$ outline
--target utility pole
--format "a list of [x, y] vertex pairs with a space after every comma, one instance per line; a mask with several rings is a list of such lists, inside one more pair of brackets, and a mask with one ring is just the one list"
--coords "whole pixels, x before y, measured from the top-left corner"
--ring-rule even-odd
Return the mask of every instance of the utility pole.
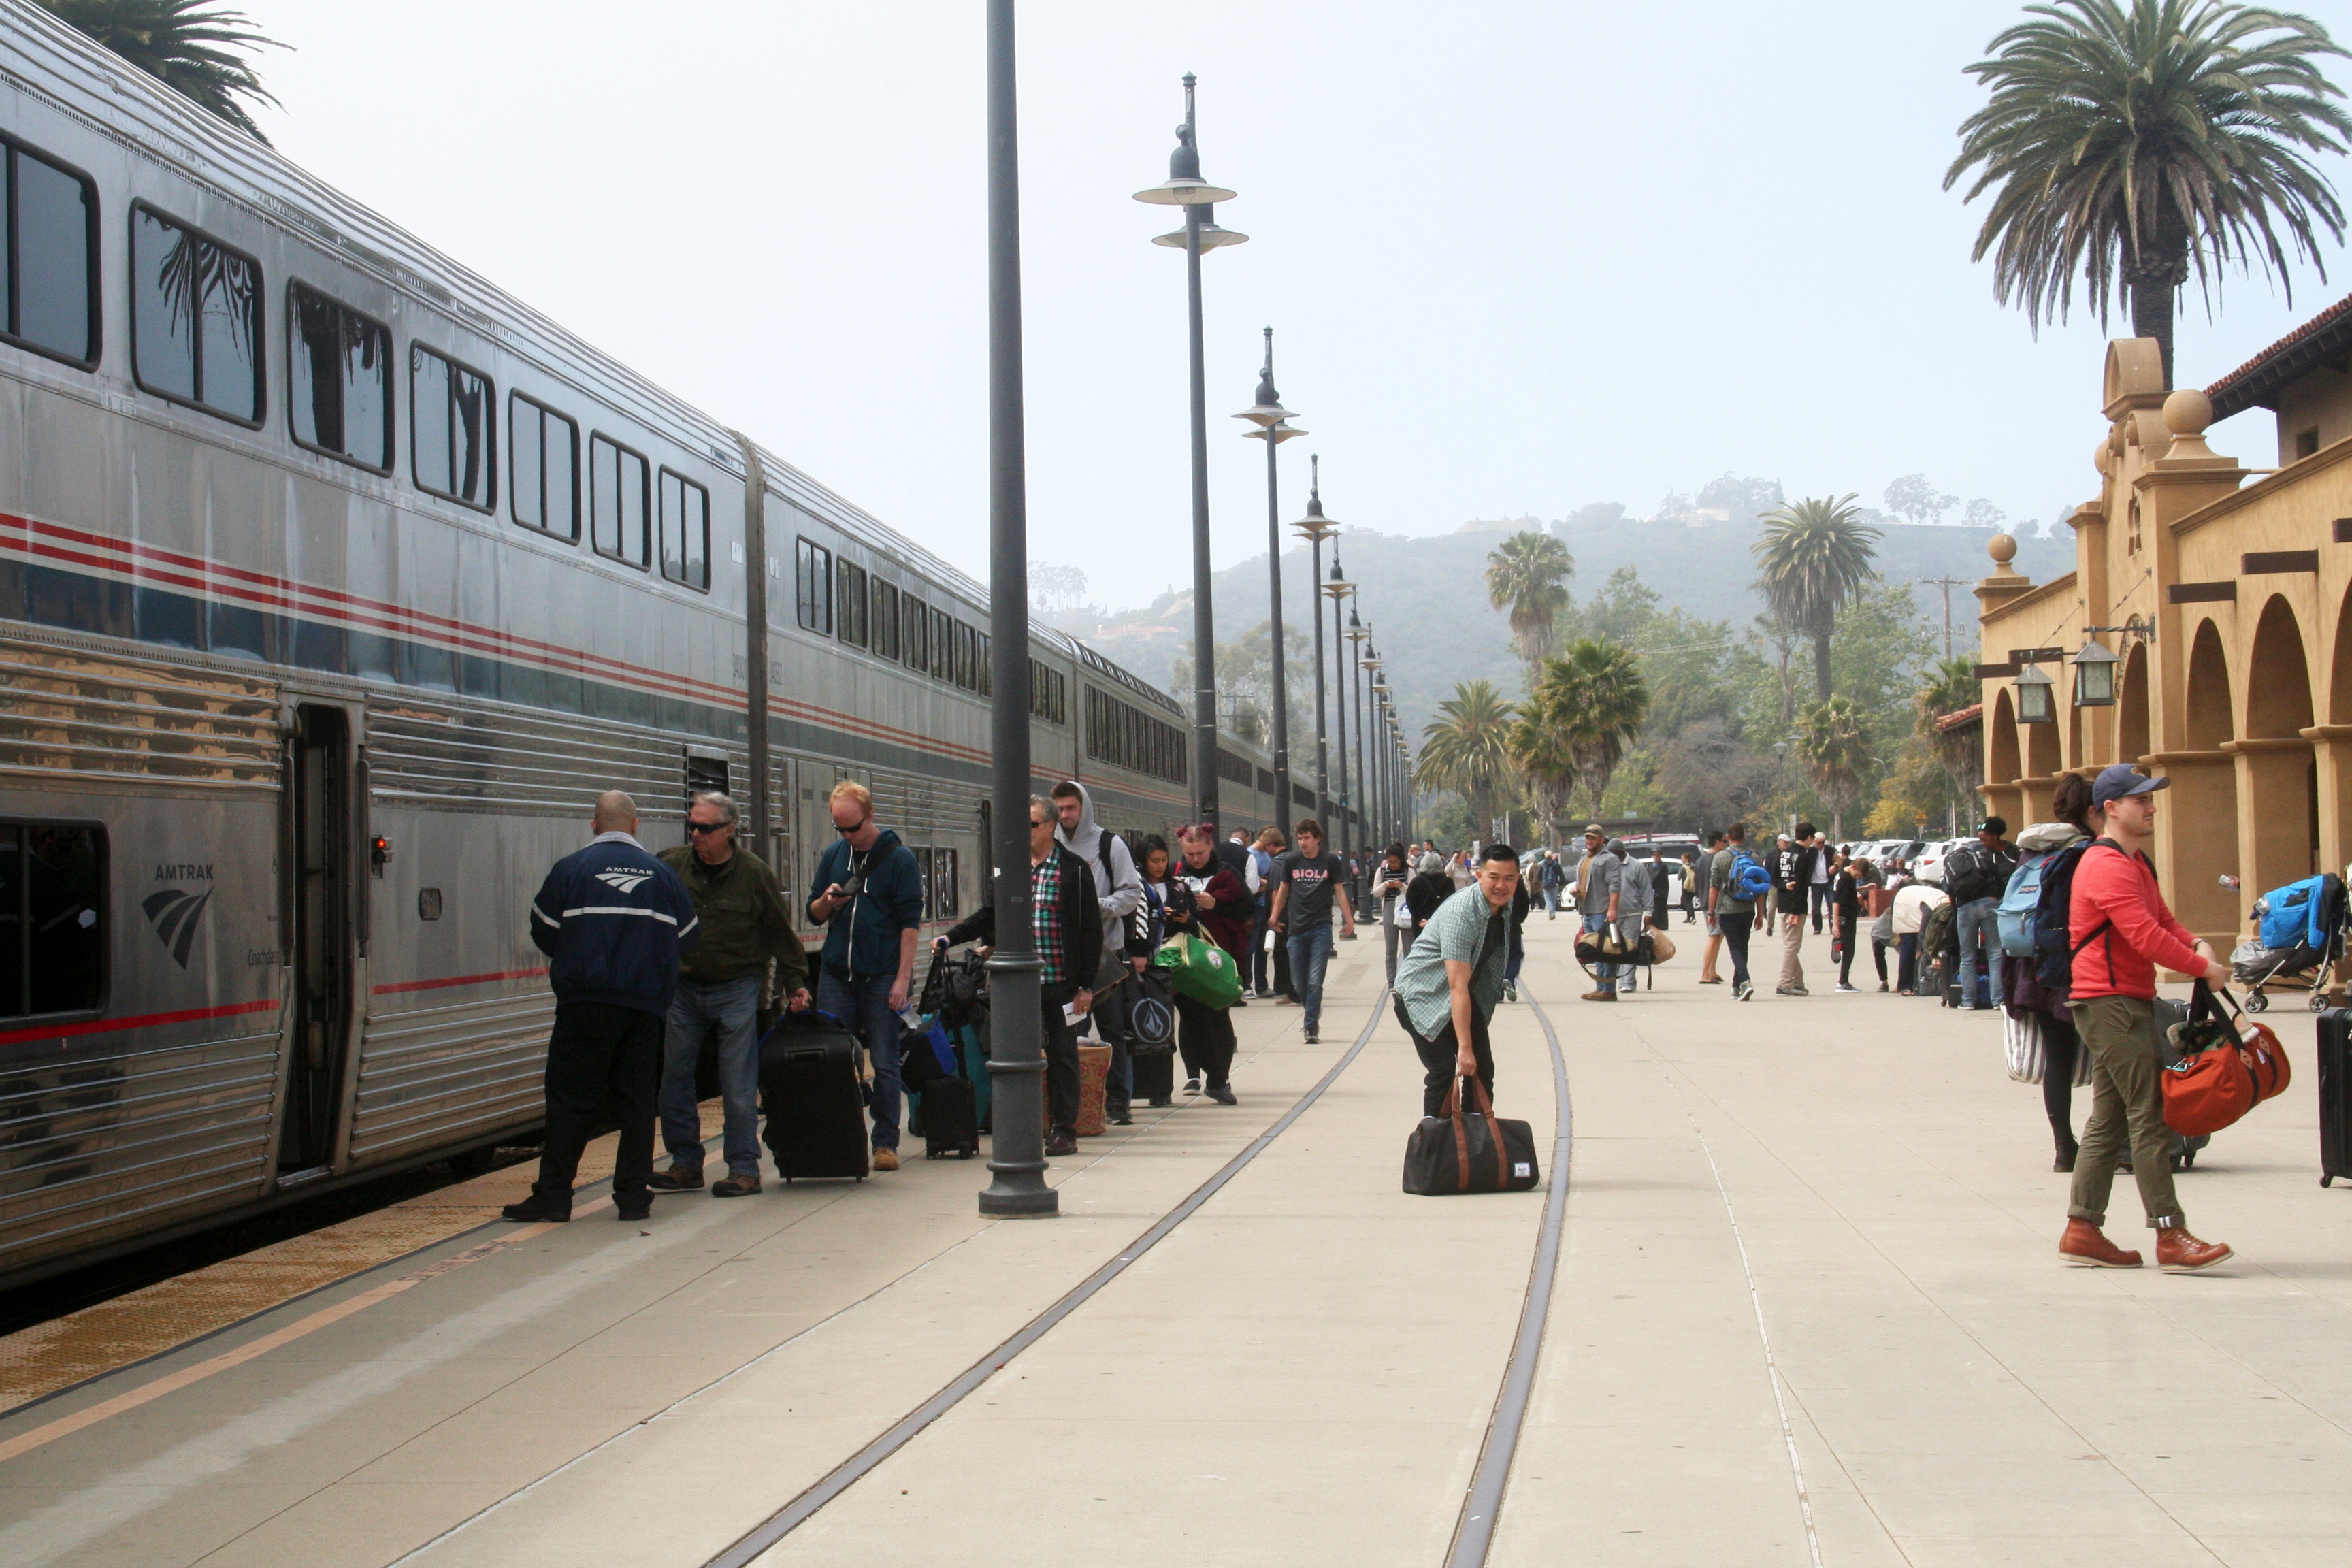
[[1944, 658], [1948, 662], [1953, 656], [1953, 628], [1950, 594], [1954, 586], [1967, 586], [1972, 580], [1954, 577], [1937, 577], [1939, 578], [1914, 580], [1917, 585], [1937, 585], [1942, 589], [1944, 628]]

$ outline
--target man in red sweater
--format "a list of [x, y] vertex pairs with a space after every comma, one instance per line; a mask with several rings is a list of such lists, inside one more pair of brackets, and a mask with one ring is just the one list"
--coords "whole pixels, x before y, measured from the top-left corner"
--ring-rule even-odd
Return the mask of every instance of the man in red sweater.
[[2074, 951], [2069, 1007], [2093, 1064], [2094, 1106], [2074, 1166], [2068, 1224], [2059, 1247], [2063, 1261], [2077, 1267], [2140, 1267], [2141, 1254], [2116, 1247], [2102, 1232], [2113, 1176], [2128, 1135], [2132, 1167], [2150, 1226], [2158, 1230], [2157, 1260], [2167, 1272], [2192, 1272], [2229, 1259], [2231, 1248], [2200, 1241], [2186, 1229], [2169, 1168], [2170, 1131], [2164, 1121], [2159, 1077], [2166, 1052], [2154, 1014], [2157, 967], [2201, 974], [2216, 987], [2228, 984], [2230, 971], [2168, 910], [2144, 848], [2156, 825], [2155, 794], [2170, 784], [2127, 763], [2104, 769], [2093, 785], [2093, 810], [2104, 813], [2102, 836], [2087, 847], [2073, 873], [2069, 931]]

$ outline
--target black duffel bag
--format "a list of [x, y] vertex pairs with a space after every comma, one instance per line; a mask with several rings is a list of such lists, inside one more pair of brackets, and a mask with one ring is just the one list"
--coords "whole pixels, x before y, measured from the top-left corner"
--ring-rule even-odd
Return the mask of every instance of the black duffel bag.
[[[1496, 1118], [1483, 1085], [1475, 1078], [1461, 1078], [1454, 1084], [1440, 1115], [1423, 1118], [1409, 1138], [1403, 1167], [1402, 1191], [1414, 1195], [1446, 1195], [1467, 1193], [1528, 1190], [1538, 1184], [1539, 1175], [1531, 1128], [1526, 1121]], [[1474, 1107], [1465, 1112], [1462, 1103], [1466, 1093]]]

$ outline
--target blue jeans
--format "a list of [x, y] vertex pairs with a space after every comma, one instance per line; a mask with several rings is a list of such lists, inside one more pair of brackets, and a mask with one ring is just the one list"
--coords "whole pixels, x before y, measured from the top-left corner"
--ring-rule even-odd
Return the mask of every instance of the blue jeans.
[[1286, 932], [1291, 980], [1304, 1010], [1303, 1027], [1311, 1032], [1318, 1028], [1326, 969], [1332, 952], [1333, 931], [1328, 922], [1304, 930], [1292, 930]]
[[707, 986], [680, 980], [667, 1014], [658, 1106], [665, 1144], [675, 1166], [700, 1170], [706, 1159], [697, 1098], [697, 1067], [702, 1043], [715, 1031], [718, 1037], [719, 1076], [724, 1108], [723, 1152], [730, 1174], [756, 1176], [759, 1173], [757, 1006], [763, 977], [755, 974]]
[[1960, 905], [1957, 912], [1956, 922], [1960, 955], [1958, 981], [1962, 1006], [1991, 1007], [1991, 983], [2000, 951], [1997, 920], [1998, 898], [1988, 896]]
[[[1614, 994], [1620, 967], [1616, 963], [1605, 960], [1595, 964], [1592, 971], [1596, 981], [1596, 991], [1604, 994]], [[1581, 915], [1581, 928], [1584, 931], [1604, 939], [1611, 924], [1606, 916], [1605, 906], [1603, 911], [1587, 912]]]
[[899, 1043], [905, 1026], [888, 1002], [895, 974], [849, 979], [825, 970], [820, 977], [815, 998], [818, 1008], [833, 1016], [866, 1042], [873, 1074], [869, 1104], [872, 1117], [871, 1142], [876, 1149], [897, 1149], [900, 1133], [901, 1093]]

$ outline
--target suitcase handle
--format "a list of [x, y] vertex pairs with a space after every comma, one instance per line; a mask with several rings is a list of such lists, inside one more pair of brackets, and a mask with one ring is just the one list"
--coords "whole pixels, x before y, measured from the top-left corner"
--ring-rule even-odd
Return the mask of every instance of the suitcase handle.
[[826, 1047], [822, 1045], [787, 1047], [782, 1053], [783, 1059], [789, 1062], [797, 1062], [812, 1060], [822, 1061], [826, 1054]]

